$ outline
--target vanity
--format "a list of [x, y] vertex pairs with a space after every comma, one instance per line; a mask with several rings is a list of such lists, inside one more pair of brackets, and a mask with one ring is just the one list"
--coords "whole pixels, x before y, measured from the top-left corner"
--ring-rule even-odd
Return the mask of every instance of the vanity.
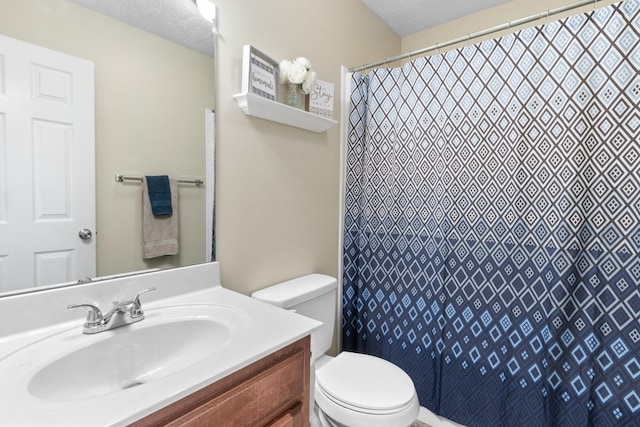
[[[10, 321], [0, 325], [0, 424], [15, 426], [126, 426], [208, 426], [307, 426], [309, 417], [310, 333], [320, 325], [317, 321], [266, 304], [221, 287], [219, 263], [204, 264], [105, 280], [92, 283], [0, 298], [0, 309]], [[127, 301], [151, 287], [155, 290], [141, 294], [138, 300], [145, 319], [97, 333], [82, 333], [90, 308], [67, 310], [69, 304], [91, 304], [105, 311], [114, 306], [113, 301]]]

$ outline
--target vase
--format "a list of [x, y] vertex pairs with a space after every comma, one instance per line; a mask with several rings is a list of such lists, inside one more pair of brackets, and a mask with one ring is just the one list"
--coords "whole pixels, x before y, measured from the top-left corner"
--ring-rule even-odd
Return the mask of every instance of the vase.
[[304, 109], [304, 97], [301, 91], [300, 84], [287, 83], [286, 104], [292, 107], [300, 109]]

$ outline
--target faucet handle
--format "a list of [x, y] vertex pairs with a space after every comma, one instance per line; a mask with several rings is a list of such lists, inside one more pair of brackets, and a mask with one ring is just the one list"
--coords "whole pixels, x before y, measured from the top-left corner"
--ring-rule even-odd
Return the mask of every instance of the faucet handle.
[[144, 294], [149, 292], [157, 290], [157, 288], [155, 287], [151, 287], [151, 288], [140, 291], [133, 300], [133, 302], [140, 306], [140, 302], [139, 297]]
[[84, 307], [88, 307], [89, 309], [87, 313], [86, 321], [84, 327], [95, 327], [101, 325], [103, 322], [103, 316], [100, 310], [97, 306], [90, 304], [71, 304], [67, 306], [67, 310]]
[[133, 301], [136, 306], [136, 313], [134, 314], [138, 315], [142, 314], [142, 308], [140, 300], [140, 296], [148, 292], [157, 290], [156, 287], [151, 287], [153, 288], [146, 289], [139, 292], [133, 300]]

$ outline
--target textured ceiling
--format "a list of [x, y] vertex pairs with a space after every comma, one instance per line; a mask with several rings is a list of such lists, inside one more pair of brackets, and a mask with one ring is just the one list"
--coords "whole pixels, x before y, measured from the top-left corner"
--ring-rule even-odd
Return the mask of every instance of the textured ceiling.
[[[202, 18], [193, 0], [72, 0], [79, 4], [170, 40], [210, 56], [214, 56], [214, 36], [211, 30], [211, 24]], [[510, 1], [511, 0], [361, 0], [399, 35], [404, 36]]]
[[193, 0], [73, 0], [74, 2], [114, 18], [210, 56], [214, 57], [214, 36], [212, 32], [212, 24], [204, 19], [200, 14]]
[[400, 36], [405, 36], [458, 18], [470, 14], [501, 4], [506, 3], [511, 0], [361, 0]]

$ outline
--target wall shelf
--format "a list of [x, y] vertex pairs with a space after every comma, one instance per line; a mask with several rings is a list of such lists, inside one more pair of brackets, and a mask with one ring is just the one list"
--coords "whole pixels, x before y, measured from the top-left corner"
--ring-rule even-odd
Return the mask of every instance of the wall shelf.
[[249, 93], [234, 94], [234, 98], [245, 114], [251, 116], [319, 133], [327, 130], [332, 126], [337, 123], [337, 121], [315, 115], [305, 111]]

